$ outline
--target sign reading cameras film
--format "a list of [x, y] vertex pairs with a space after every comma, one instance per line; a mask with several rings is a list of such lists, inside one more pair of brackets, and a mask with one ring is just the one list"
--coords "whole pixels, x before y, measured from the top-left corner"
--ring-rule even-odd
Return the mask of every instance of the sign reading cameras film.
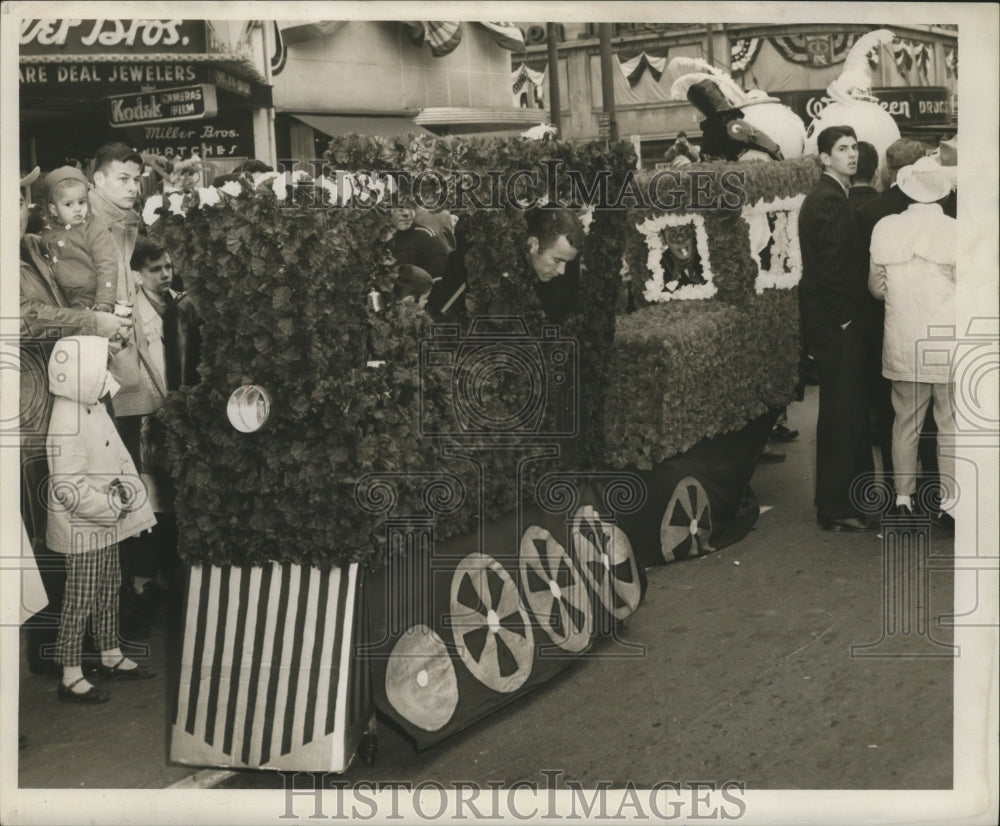
[[157, 90], [109, 97], [110, 115], [110, 126], [118, 128], [146, 124], [213, 118], [218, 112], [215, 86], [208, 84], [199, 84], [192, 86]]

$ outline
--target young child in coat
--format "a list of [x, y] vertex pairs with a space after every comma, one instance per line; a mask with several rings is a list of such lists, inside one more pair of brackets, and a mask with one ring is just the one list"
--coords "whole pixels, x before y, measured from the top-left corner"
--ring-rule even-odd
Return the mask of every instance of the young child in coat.
[[105, 224], [90, 215], [88, 195], [89, 183], [83, 173], [75, 167], [63, 166], [49, 173], [44, 180], [47, 196], [47, 208], [50, 227], [43, 232], [42, 237], [51, 254], [51, 266], [54, 277], [71, 307], [107, 312], [113, 311], [118, 285], [118, 265], [116, 249], [110, 230]]
[[142, 483], [102, 399], [117, 392], [117, 383], [108, 371], [109, 339], [98, 336], [71, 336], [57, 341], [48, 363], [49, 388], [54, 397], [46, 444], [50, 477], [46, 544], [51, 550], [65, 555], [67, 578], [56, 645], [56, 660], [64, 669], [57, 695], [63, 701], [91, 704], [106, 702], [110, 694], [88, 682], [81, 668], [82, 643], [88, 619], [92, 618], [94, 636], [102, 659], [97, 673], [106, 678], [146, 679], [156, 676], [155, 670], [126, 658], [119, 648], [118, 595], [121, 579], [117, 542], [152, 528], [156, 522]]

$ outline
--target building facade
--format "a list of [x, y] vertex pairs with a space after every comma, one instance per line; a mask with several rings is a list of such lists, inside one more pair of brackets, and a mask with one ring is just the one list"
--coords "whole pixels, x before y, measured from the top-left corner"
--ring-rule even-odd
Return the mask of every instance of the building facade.
[[273, 44], [270, 66], [274, 92], [276, 144], [279, 157], [292, 159], [319, 158], [330, 136], [355, 132], [389, 136], [409, 133], [464, 134], [488, 131], [521, 130], [540, 121], [537, 116], [511, 104], [509, 49], [521, 45], [497, 28], [500, 24], [468, 23], [408, 23], [392, 21], [270, 21]]
[[192, 153], [225, 167], [245, 158], [273, 154], [269, 113], [271, 101], [263, 27], [254, 21], [33, 19], [22, 21], [20, 41], [20, 166], [25, 170], [37, 165], [46, 170], [64, 164], [84, 164], [101, 144], [118, 139], [141, 151], [171, 158], [191, 157]]
[[[676, 77], [668, 68], [674, 57], [698, 58], [731, 74], [746, 90], [761, 89], [782, 100], [808, 123], [828, 103], [826, 87], [839, 76], [845, 58], [856, 39], [878, 27], [867, 24], [704, 24], [648, 23], [612, 24], [614, 107], [619, 138], [632, 140], [640, 148], [643, 167], [653, 168], [681, 130], [697, 140], [702, 116], [689, 102], [672, 100], [669, 89]], [[893, 44], [881, 47], [875, 61], [870, 61], [873, 92], [896, 121], [903, 136], [916, 136], [932, 144], [957, 132], [958, 30], [948, 24], [939, 26], [886, 26], [896, 35]], [[593, 140], [606, 136], [606, 119], [602, 130], [603, 101], [597, 24], [564, 24], [558, 27], [558, 66], [562, 135], [569, 140]], [[544, 25], [522, 23], [528, 45], [525, 54], [513, 57], [514, 99], [520, 106], [543, 108], [548, 98], [548, 60]]]
[[509, 49], [523, 47], [518, 30], [499, 23], [405, 23], [400, 21], [24, 19], [20, 28], [20, 168], [85, 165], [100, 145], [117, 139], [140, 151], [169, 158], [188, 158], [196, 153], [204, 161], [206, 182], [251, 157], [275, 166], [281, 160], [306, 161], [321, 157], [331, 136], [351, 132], [384, 135], [427, 132], [442, 134], [521, 130], [546, 118], [511, 104]]

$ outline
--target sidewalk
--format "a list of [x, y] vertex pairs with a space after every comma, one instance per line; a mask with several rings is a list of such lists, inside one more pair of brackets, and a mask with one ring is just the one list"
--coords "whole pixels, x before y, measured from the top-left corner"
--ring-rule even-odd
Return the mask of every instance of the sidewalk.
[[26, 663], [24, 632], [22, 638], [19, 721], [27, 745], [19, 753], [19, 775], [21, 788], [164, 788], [185, 780], [200, 769], [168, 763], [169, 731], [175, 694], [179, 659], [180, 629], [178, 619], [164, 611], [161, 619], [151, 626], [149, 638], [124, 647], [133, 659], [157, 669], [158, 677], [143, 681], [102, 681], [95, 676], [96, 684], [111, 691], [111, 701], [93, 707], [60, 702], [56, 695], [58, 678], [31, 674]]
[[[390, 725], [380, 722], [378, 755], [372, 768], [356, 759], [342, 780], [399, 780], [542, 781], [541, 770], [556, 770], [590, 788], [603, 781], [649, 786], [662, 780], [739, 780], [757, 789], [939, 789], [952, 787], [953, 658], [857, 659], [850, 646], [875, 642], [881, 633], [884, 602], [882, 542], [877, 534], [830, 534], [818, 529], [812, 505], [816, 387], [808, 387], [805, 402], [791, 405], [789, 426], [801, 431], [798, 441], [773, 446], [788, 455], [785, 463], [759, 466], [751, 484], [764, 511], [755, 528], [742, 542], [703, 557], [650, 569], [646, 599], [622, 631], [625, 640], [645, 646], [642, 657], [587, 656], [532, 694], [467, 730], [419, 754]], [[155, 681], [111, 685], [112, 701], [93, 709], [57, 702], [55, 679], [32, 676], [21, 661], [20, 725], [29, 742], [19, 756], [21, 787], [166, 788], [200, 771], [168, 762], [169, 727], [179, 641], [163, 623], [150, 635], [148, 663], [161, 670]], [[927, 608], [932, 618], [953, 610], [952, 574], [934, 574]], [[281, 788], [282, 778], [277, 773], [242, 771], [220, 784], [230, 788]], [[934, 536], [932, 552], [946, 559], [952, 552], [950, 542]], [[601, 643], [594, 654], [616, 654], [615, 645]], [[934, 629], [935, 638], [950, 643], [950, 630]], [[220, 781], [218, 772], [199, 775]]]

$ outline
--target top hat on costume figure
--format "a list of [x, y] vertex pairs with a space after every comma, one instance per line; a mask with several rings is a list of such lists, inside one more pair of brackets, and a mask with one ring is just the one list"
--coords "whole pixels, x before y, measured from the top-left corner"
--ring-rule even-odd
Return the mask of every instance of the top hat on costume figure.
[[687, 91], [687, 98], [701, 113], [710, 118], [731, 113], [741, 117], [740, 106], [744, 101], [743, 97], [737, 98], [728, 84], [721, 83], [712, 78], [706, 77], [690, 85]]

